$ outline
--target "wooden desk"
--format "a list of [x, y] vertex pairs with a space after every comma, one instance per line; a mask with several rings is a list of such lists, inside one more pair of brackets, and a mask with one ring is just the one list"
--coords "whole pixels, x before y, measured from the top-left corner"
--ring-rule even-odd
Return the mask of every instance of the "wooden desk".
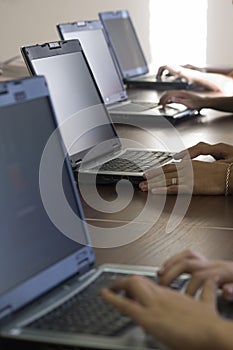
[[[161, 263], [166, 259], [181, 250], [188, 248], [197, 250], [210, 258], [233, 259], [232, 243], [233, 235], [233, 202], [232, 197], [218, 196], [193, 196], [185, 214], [182, 219], [172, 232], [166, 234], [167, 224], [177, 199], [176, 196], [168, 196], [162, 212], [158, 214], [158, 204], [163, 200], [162, 196], [154, 196], [147, 207], [147, 194], [135, 188], [133, 199], [125, 209], [114, 213], [106, 213], [98, 202], [98, 210], [94, 210], [83, 201], [85, 212], [90, 228], [94, 243], [98, 263], [109, 262], [115, 262], [152, 265]], [[157, 123], [145, 127], [141, 129], [132, 125], [115, 125], [120, 137], [136, 140], [146, 146], [153, 147], [163, 144], [167, 146], [166, 140], [168, 140], [168, 148], [177, 147], [177, 143], [188, 147], [200, 141], [212, 143], [223, 142], [233, 144], [233, 114], [205, 110], [203, 117], [185, 121], [174, 126], [164, 125]], [[110, 233], [113, 227], [116, 235], [118, 227], [119, 235], [130, 222], [137, 228], [141, 228], [142, 236], [127, 244], [117, 247], [119, 243], [116, 238], [116, 247], [101, 248], [105, 243], [96, 236], [95, 227], [102, 227], [104, 231], [108, 228]], [[108, 205], [117, 198], [115, 188], [110, 186], [104, 187], [99, 187], [99, 192], [104, 199], [108, 201]], [[180, 200], [186, 205], [187, 199], [184, 195]], [[127, 191], [124, 191], [122, 200], [127, 198]], [[140, 216], [141, 210], [145, 210], [144, 217]], [[111, 245], [107, 238], [106, 245]], [[146, 95], [152, 95], [147, 90]]]

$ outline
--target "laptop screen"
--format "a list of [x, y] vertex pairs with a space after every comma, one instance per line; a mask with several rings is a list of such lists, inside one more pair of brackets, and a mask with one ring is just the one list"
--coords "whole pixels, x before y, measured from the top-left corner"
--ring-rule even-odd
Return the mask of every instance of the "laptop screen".
[[[116, 133], [100, 94], [87, 63], [82, 50], [76, 50], [75, 48], [80, 46], [78, 40], [67, 41], [57, 49], [52, 49], [49, 52], [49, 47], [44, 45], [37, 47], [38, 57], [30, 60], [36, 74], [45, 76], [48, 83], [49, 88], [54, 107], [65, 145], [71, 158], [74, 163], [80, 161], [87, 152], [95, 146], [107, 140], [113, 140], [112, 142], [119, 143]], [[103, 153], [111, 151], [105, 149]], [[70, 50], [66, 51], [67, 46]], [[95, 157], [94, 152], [91, 156]]]
[[148, 72], [148, 66], [138, 39], [132, 22], [129, 15], [128, 11], [124, 10], [123, 11], [107, 12], [99, 13], [100, 19], [105, 29], [110, 43], [111, 43], [116, 60], [120, 68], [123, 78], [144, 74]]
[[127, 98], [127, 94], [120, 76], [117, 70], [117, 68], [109, 50], [107, 42], [105, 38], [102, 25], [100, 21], [94, 20], [96, 21], [79, 22], [60, 24], [59, 26], [59, 31], [63, 39], [67, 40], [72, 39], [79, 39], [84, 51], [101, 93], [105, 104], [108, 105], [114, 102], [118, 102]]
[[[1, 164], [0, 181], [1, 186], [0, 209], [0, 296], [20, 284], [41, 273], [50, 267], [84, 249], [83, 245], [88, 244], [86, 232], [81, 221], [76, 229], [80, 244], [69, 238], [58, 229], [52, 222], [45, 209], [41, 197], [41, 189], [39, 185], [39, 174], [41, 157], [50, 136], [55, 128], [55, 124], [49, 98], [46, 95], [17, 103], [2, 103], [4, 96], [0, 96], [0, 160]], [[46, 281], [45, 286], [40, 279], [41, 284], [26, 289], [25, 293], [20, 292], [16, 299], [16, 303], [20, 303], [23, 298], [27, 298], [27, 294], [40, 292], [40, 288], [45, 288], [70, 274], [73, 268], [77, 269], [77, 260], [73, 264], [69, 261], [70, 268], [53, 271], [52, 275], [48, 276], [44, 275]], [[62, 182], [64, 192], [71, 209], [82, 218], [82, 213], [78, 210], [77, 200], [72, 181], [67, 170], [67, 165], [63, 165]], [[61, 211], [61, 205], [58, 201], [54, 189], [49, 186], [48, 179], [48, 196], [54, 196], [53, 205], [53, 211], [62, 216], [64, 226], [69, 227], [69, 220]], [[64, 154], [57, 136], [53, 148], [53, 163], [64, 161]], [[14, 95], [20, 99], [26, 92], [22, 89]], [[0, 297], [0, 306], [5, 305]], [[35, 85], [28, 86], [33, 89]], [[21, 86], [18, 82], [16, 86]]]

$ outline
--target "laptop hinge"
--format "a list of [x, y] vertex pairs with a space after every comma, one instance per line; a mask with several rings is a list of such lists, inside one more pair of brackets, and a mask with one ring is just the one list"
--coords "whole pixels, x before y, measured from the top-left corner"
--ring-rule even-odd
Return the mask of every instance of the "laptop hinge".
[[5, 85], [4, 83], [1, 87], [0, 85], [0, 94], [4, 94], [8, 93], [8, 90], [6, 86]]
[[1, 319], [6, 316], [11, 312], [12, 308], [12, 307], [11, 305], [7, 305], [3, 307], [0, 309], [0, 319]]
[[81, 275], [90, 269], [90, 261], [88, 253], [84, 251], [83, 251], [76, 256], [76, 260], [78, 271], [79, 274]]
[[113, 152], [115, 153], [119, 151], [120, 147], [121, 146], [117, 143], [118, 144], [114, 144], [113, 147]]

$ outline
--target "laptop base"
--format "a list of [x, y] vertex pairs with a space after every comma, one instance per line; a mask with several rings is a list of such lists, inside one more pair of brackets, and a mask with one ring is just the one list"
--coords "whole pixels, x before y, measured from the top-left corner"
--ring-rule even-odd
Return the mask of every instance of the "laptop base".
[[169, 90], [185, 90], [190, 89], [189, 85], [191, 85], [187, 82], [183, 82], [179, 80], [178, 81], [170, 82], [152, 80], [142, 79], [139, 78], [138, 80], [136, 79], [123, 79], [124, 83], [127, 87], [128, 88], [140, 88], [153, 89], [162, 91]]

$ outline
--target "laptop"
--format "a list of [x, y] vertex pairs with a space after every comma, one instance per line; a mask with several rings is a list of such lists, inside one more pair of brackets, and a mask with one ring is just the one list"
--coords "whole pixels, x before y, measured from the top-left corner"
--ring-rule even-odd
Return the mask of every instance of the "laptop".
[[112, 51], [124, 81], [128, 87], [135, 87], [156, 89], [160, 90], [181, 89], [190, 89], [192, 85], [187, 81], [179, 78], [169, 77], [163, 77], [159, 80], [155, 74], [151, 74], [149, 71], [149, 67], [144, 54], [134, 26], [128, 10], [120, 10], [118, 11], [108, 11], [99, 13], [99, 17], [104, 27], [106, 34], [109, 46]]
[[140, 143], [140, 147], [134, 141], [134, 146], [129, 147], [128, 140], [122, 140], [118, 137], [113, 123], [106, 108], [99, 90], [85, 56], [80, 43], [77, 39], [72, 40], [52, 42], [39, 45], [28, 46], [21, 49], [22, 54], [31, 74], [36, 75], [43, 75], [46, 77], [64, 143], [68, 151], [73, 168], [78, 175], [83, 174], [93, 176], [98, 174], [97, 179], [99, 183], [113, 183], [124, 178], [128, 179], [136, 185], [143, 179], [143, 175], [145, 171], [169, 162], [174, 161], [173, 156], [174, 153], [169, 150], [165, 151], [144, 148]]
[[[0, 230], [0, 336], [1, 340], [17, 340], [42, 343], [67, 347], [101, 349], [144, 349], [153, 348], [148, 345], [146, 334], [127, 318], [105, 303], [99, 295], [99, 291], [102, 286], [107, 286], [116, 278], [130, 274], [144, 275], [156, 281], [156, 268], [111, 264], [96, 266], [95, 258], [70, 164], [60, 134], [56, 133], [57, 123], [45, 78], [38, 76], [0, 83], [0, 159], [1, 163]], [[181, 289], [186, 280], [183, 276], [170, 287]], [[57, 164], [61, 165], [61, 178], [57, 177], [56, 169]], [[52, 136], [53, 141], [48, 148]]]
[[82, 46], [84, 52], [108, 110], [112, 118], [113, 122], [120, 122], [125, 119], [131, 117], [132, 121], [141, 119], [143, 121], [152, 121], [157, 117], [167, 118], [170, 122], [174, 123], [183, 119], [197, 114], [197, 111], [188, 109], [182, 104], [173, 104], [163, 107], [157, 103], [148, 101], [132, 100], [129, 99], [121, 76], [107, 44], [105, 32], [103, 26], [99, 20], [92, 20], [88, 21], [83, 21], [68, 23], [62, 23], [57, 25], [58, 32], [62, 40], [78, 39]]

